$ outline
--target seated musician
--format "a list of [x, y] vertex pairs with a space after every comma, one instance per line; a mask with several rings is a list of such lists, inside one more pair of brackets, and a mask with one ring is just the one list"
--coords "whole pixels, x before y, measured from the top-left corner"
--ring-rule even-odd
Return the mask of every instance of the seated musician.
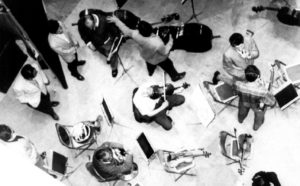
[[245, 81], [237, 81], [237, 79], [223, 79], [226, 84], [232, 85], [234, 90], [236, 90], [239, 97], [238, 114], [238, 119], [239, 123], [243, 123], [244, 120], [247, 116], [249, 112], [250, 108], [254, 111], [254, 121], [253, 130], [258, 130], [264, 122], [264, 117], [266, 109], [263, 109], [264, 105], [275, 106], [275, 99], [273, 95], [268, 90], [264, 82], [260, 77], [260, 72], [257, 67], [253, 65], [249, 65], [244, 71]]
[[[106, 17], [109, 13], [94, 9], [88, 9], [81, 12], [80, 15], [81, 16], [78, 22], [78, 27], [79, 33], [84, 42], [92, 49], [95, 50], [95, 49], [107, 57], [109, 56], [112, 47], [116, 37], [120, 37], [120, 33], [117, 27], [113, 24], [107, 22]], [[118, 68], [119, 58], [117, 53], [115, 53], [111, 55], [111, 58], [106, 62], [111, 64], [112, 72], [112, 77], [116, 77], [118, 73]]]
[[134, 162], [133, 159], [133, 155], [126, 152], [123, 146], [123, 145], [116, 143], [110, 142], [106, 142], [96, 149], [93, 156], [92, 165], [96, 172], [96, 174], [99, 174], [102, 178], [107, 179], [120, 179], [123, 175], [127, 175], [132, 173], [130, 172], [137, 170], [137, 166]]
[[[239, 135], [237, 138], [233, 135], [225, 131], [221, 131], [220, 134], [220, 136], [227, 136], [222, 140], [226, 140], [221, 143], [221, 151], [224, 156], [228, 156], [232, 158], [233, 158], [232, 155], [236, 156], [240, 158], [243, 160], [247, 159], [250, 155], [251, 150], [251, 146], [253, 142], [253, 140], [252, 135], [244, 133]], [[234, 147], [232, 147], [232, 145], [237, 145]], [[235, 143], [233, 143], [233, 139]], [[230, 154], [228, 153], [231, 152]]]
[[172, 91], [172, 85], [169, 85], [169, 90], [171, 91], [166, 91], [166, 101], [163, 97], [164, 93], [163, 94], [164, 89], [153, 83], [145, 83], [137, 89], [138, 90], [134, 93], [133, 100], [134, 111], [134, 113], [136, 120], [142, 122], [142, 121], [149, 122], [154, 121], [158, 124], [162, 126], [166, 130], [170, 130], [172, 127], [172, 121], [171, 117], [167, 116], [167, 111], [172, 109], [174, 107], [183, 104], [185, 100], [184, 96], [176, 94], [172, 94], [174, 93], [174, 86]]

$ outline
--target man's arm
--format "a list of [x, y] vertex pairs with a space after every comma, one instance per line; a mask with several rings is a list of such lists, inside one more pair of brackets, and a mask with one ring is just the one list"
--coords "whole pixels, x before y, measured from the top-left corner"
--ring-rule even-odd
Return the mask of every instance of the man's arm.
[[40, 75], [42, 79], [44, 84], [48, 85], [50, 82], [45, 73], [44, 72], [37, 63], [33, 63], [32, 65], [37, 71], [39, 75], [40, 73]]
[[[166, 45], [162, 45], [158, 51], [159, 53], [166, 56], [169, 55], [170, 51], [173, 46], [173, 38], [171, 34], [169, 36], [169, 40], [167, 44]], [[159, 37], [158, 35], [157, 37]], [[163, 41], [162, 42], [163, 44]]]
[[152, 117], [156, 115], [160, 112], [165, 109], [169, 106], [169, 102], [166, 100], [165, 100], [162, 105], [158, 108], [154, 110], [147, 114], [146, 115], [150, 117]]
[[114, 15], [113, 16], [107, 17], [107, 20], [112, 23], [113, 23], [120, 29], [122, 33], [126, 36], [132, 37], [133, 30], [126, 26], [119, 18]]
[[250, 38], [250, 47], [248, 53], [249, 51], [249, 55], [248, 59], [255, 59], [259, 57], [259, 51], [257, 46], [256, 43], [253, 38]]

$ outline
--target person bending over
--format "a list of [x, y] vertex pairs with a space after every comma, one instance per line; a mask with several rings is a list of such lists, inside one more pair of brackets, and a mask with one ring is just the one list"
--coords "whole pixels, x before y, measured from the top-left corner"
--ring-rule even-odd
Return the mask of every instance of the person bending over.
[[83, 76], [79, 74], [77, 67], [85, 64], [85, 61], [78, 61], [78, 57], [77, 50], [79, 48], [79, 44], [74, 38], [71, 34], [62, 24], [62, 23], [56, 20], [49, 20], [48, 23], [49, 30], [48, 41], [50, 46], [58, 55], [62, 57], [65, 62], [67, 63], [69, 71], [71, 72], [71, 75], [81, 81], [85, 79], [84, 78]]
[[10, 127], [4, 124], [0, 124], [0, 138], [5, 145], [15, 153], [24, 157], [30, 162], [35, 165], [41, 168], [44, 164], [43, 160], [45, 157], [45, 153], [39, 154], [36, 149], [36, 148], [32, 142], [27, 138], [16, 134]]
[[50, 96], [46, 86], [50, 84], [50, 82], [44, 73], [36, 63], [31, 64], [27, 64], [22, 67], [20, 75], [16, 79], [13, 89], [15, 93], [17, 98], [21, 103], [25, 103], [30, 107], [34, 109], [49, 115], [55, 120], [59, 120], [59, 117], [52, 108], [59, 104], [59, 102], [50, 100]]
[[[109, 56], [112, 47], [114, 42], [115, 38], [120, 37], [120, 31], [114, 24], [107, 22], [106, 17], [111, 14], [101, 10], [93, 9], [88, 9], [80, 12], [80, 18], [78, 22], [78, 30], [81, 37], [86, 44], [93, 50], [98, 50], [102, 54], [107, 57]], [[116, 77], [118, 73], [118, 69], [119, 57], [117, 53], [112, 54], [110, 59], [108, 59], [107, 63], [110, 63], [112, 71], [112, 77]]]
[[123, 145], [117, 143], [109, 142], [105, 142], [99, 147], [95, 150], [92, 161], [92, 165], [97, 173], [102, 177], [105, 179], [119, 179], [121, 176], [130, 174], [132, 171], [137, 169], [137, 165], [134, 163], [133, 159], [133, 155], [126, 152], [123, 146]]
[[254, 59], [258, 58], [259, 56], [259, 51], [257, 47], [256, 43], [252, 37], [253, 33], [252, 31], [247, 30], [247, 33], [245, 37], [242, 34], [238, 33], [234, 33], [230, 36], [229, 41], [230, 45], [223, 55], [223, 67], [224, 73], [223, 71], [219, 77], [220, 72], [218, 71], [215, 72], [213, 80], [213, 83], [216, 84], [218, 80], [222, 80], [230, 78], [234, 78], [238, 80], [245, 80], [245, 76], [244, 71], [248, 65], [253, 65], [254, 63]]
[[170, 76], [172, 81], [177, 81], [185, 77], [186, 72], [178, 73], [174, 66], [172, 61], [169, 58], [169, 54], [171, 49], [173, 45], [173, 39], [170, 34], [169, 41], [166, 45], [164, 43], [158, 35], [154, 34], [152, 26], [148, 23], [144, 21], [139, 21], [138, 26], [137, 24], [137, 29], [132, 29], [125, 25], [117, 16], [111, 16], [106, 19], [109, 21], [116, 24], [117, 27], [122, 31], [124, 35], [129, 37], [133, 39], [139, 46], [141, 56], [146, 62], [147, 67], [149, 76], [152, 76], [157, 66], [159, 66]]
[[147, 83], [134, 90], [133, 101], [134, 115], [136, 120], [140, 122], [144, 122], [148, 123], [154, 121], [158, 124], [162, 126], [166, 130], [170, 130], [172, 127], [172, 121], [171, 117], [167, 116], [167, 111], [172, 109], [173, 107], [181, 105], [185, 102], [184, 96], [173, 93], [170, 87], [170, 92], [166, 91], [166, 100], [164, 100], [163, 95], [163, 88], [159, 86], [152, 83]]
[[234, 77], [231, 81], [230, 79], [223, 81], [231, 85], [232, 85], [234, 90], [236, 90], [239, 97], [238, 112], [238, 120], [241, 124], [247, 116], [249, 112], [250, 108], [254, 111], [254, 121], [253, 130], [258, 130], [264, 122], [264, 117], [266, 109], [263, 109], [264, 105], [275, 106], [275, 99], [273, 95], [268, 91], [266, 86], [262, 79], [260, 79], [260, 72], [257, 67], [253, 65], [249, 65], [244, 71], [246, 81], [237, 81]]

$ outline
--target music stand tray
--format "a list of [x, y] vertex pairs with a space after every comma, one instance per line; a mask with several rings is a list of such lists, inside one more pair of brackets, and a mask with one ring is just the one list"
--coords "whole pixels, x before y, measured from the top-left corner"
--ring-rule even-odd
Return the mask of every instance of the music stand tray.
[[140, 148], [139, 148], [142, 154], [143, 154], [143, 158], [148, 162], [149, 165], [151, 161], [155, 158], [156, 152], [152, 147], [151, 143], [148, 140], [144, 133], [142, 132], [136, 139], [138, 144]]
[[278, 89], [274, 91], [274, 95], [277, 102], [281, 110], [283, 110], [285, 109], [300, 98], [294, 86], [291, 82], [286, 82], [288, 83], [285, 83]]

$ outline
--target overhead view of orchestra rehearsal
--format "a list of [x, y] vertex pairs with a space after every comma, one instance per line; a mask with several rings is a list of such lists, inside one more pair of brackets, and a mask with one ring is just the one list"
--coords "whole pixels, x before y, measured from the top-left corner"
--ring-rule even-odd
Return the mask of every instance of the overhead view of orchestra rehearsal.
[[67, 0], [0, 0], [0, 164], [1, 186], [186, 186], [299, 186], [300, 160], [300, 0]]

